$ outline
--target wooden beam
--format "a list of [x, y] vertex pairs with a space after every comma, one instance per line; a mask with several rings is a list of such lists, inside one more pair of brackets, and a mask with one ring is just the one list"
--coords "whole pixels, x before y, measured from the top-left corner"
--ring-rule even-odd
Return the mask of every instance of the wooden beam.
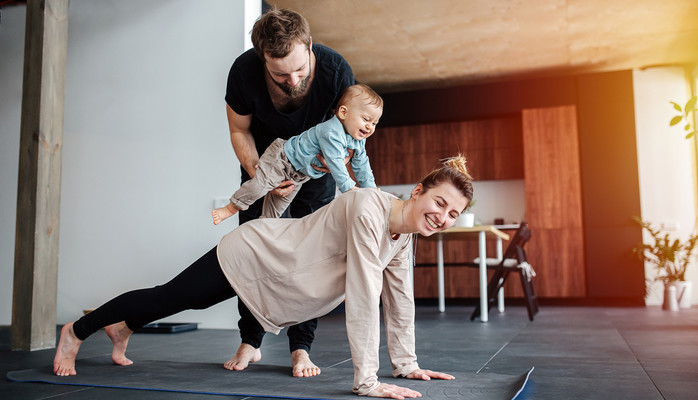
[[20, 132], [20, 144], [12, 319], [12, 348], [16, 350], [35, 350], [55, 347], [58, 251], [63, 121], [69, 0], [29, 0], [27, 4], [22, 109]]

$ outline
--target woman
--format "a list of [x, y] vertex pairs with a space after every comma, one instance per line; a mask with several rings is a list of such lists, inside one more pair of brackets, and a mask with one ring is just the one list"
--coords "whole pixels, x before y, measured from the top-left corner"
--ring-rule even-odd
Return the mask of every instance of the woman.
[[362, 189], [345, 193], [315, 213], [300, 219], [261, 219], [242, 225], [225, 236], [218, 245], [165, 285], [124, 293], [78, 320], [63, 327], [54, 362], [54, 373], [62, 376], [75, 374], [75, 361], [81, 342], [103, 326], [113, 343], [112, 360], [124, 366], [133, 363], [124, 355], [129, 337], [134, 330], [145, 324], [186, 309], [203, 309], [236, 295], [244, 302], [265, 330], [277, 334], [283, 327], [326, 314], [345, 300], [346, 326], [355, 371], [353, 391], [360, 395], [401, 398], [421, 396], [417, 391], [378, 382], [380, 321], [379, 304], [383, 304], [387, 342], [394, 375], [414, 379], [453, 379], [452, 375], [420, 369], [416, 361], [414, 337], [414, 304], [409, 273], [408, 254], [414, 231], [426, 236], [449, 228], [468, 205], [473, 195], [472, 181], [462, 156], [446, 159], [442, 167], [431, 172], [412, 191], [410, 199], [403, 201], [378, 190]]

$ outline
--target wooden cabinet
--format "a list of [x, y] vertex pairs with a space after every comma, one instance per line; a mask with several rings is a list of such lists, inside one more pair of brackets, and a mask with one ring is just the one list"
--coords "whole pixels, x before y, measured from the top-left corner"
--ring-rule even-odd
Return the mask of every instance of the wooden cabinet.
[[539, 273], [535, 286], [540, 297], [585, 297], [586, 287], [584, 267], [584, 244], [582, 220], [582, 199], [576, 106], [551, 107], [553, 108], [527, 109], [522, 111], [524, 155], [526, 214], [533, 236], [528, 246], [528, 252], [531, 263]]
[[519, 115], [492, 119], [395, 127], [378, 128], [376, 132], [366, 143], [367, 152], [378, 185], [387, 185], [416, 183], [427, 173], [439, 165], [439, 160], [453, 156], [460, 152], [466, 155], [471, 173], [476, 180], [523, 179], [523, 151], [521, 121]]
[[[578, 133], [575, 105], [551, 108], [527, 109], [514, 116], [483, 120], [396, 127], [381, 128], [368, 140], [366, 146], [378, 185], [413, 184], [439, 164], [439, 160], [461, 152], [465, 154], [475, 180], [525, 179], [526, 217], [533, 235], [527, 249], [529, 259], [537, 273], [535, 285], [538, 297], [584, 297], [586, 294]], [[473, 298], [479, 296], [478, 269], [461, 266], [463, 262], [470, 262], [477, 254], [477, 241], [446, 240], [444, 244], [445, 278], [446, 296], [452, 298]], [[434, 241], [420, 238], [417, 248], [415, 274], [415, 298], [437, 298], [436, 251]], [[505, 286], [505, 295], [509, 297], [523, 297], [518, 279], [510, 279]], [[496, 254], [493, 247], [488, 249], [488, 254]], [[516, 231], [507, 231], [511, 236]], [[490, 240], [487, 245], [495, 246]]]

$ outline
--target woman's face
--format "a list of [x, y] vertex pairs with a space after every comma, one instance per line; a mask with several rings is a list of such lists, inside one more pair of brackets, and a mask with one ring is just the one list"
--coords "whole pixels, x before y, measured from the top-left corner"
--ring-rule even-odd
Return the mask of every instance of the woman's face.
[[451, 227], [462, 212], [464, 211], [468, 204], [467, 198], [451, 183], [443, 183], [425, 191], [420, 183], [413, 191], [412, 196], [415, 200], [411, 215], [416, 227], [416, 231], [424, 236], [428, 236]]

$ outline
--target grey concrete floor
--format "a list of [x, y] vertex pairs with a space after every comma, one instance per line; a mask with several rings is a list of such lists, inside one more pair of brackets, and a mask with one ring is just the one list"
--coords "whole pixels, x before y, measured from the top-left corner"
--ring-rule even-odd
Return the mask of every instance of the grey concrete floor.
[[[471, 322], [468, 318], [473, 307], [449, 304], [445, 313], [439, 313], [434, 306], [418, 306], [416, 322], [417, 352], [421, 367], [447, 372], [451, 370], [472, 373], [494, 373], [520, 375], [533, 366], [535, 370], [520, 399], [696, 399], [698, 391], [698, 308], [669, 312], [656, 308], [543, 307], [533, 322], [528, 321], [524, 307], [509, 307], [502, 315], [493, 310], [489, 323]], [[131, 359], [222, 363], [232, 355], [240, 342], [237, 330], [200, 330], [173, 334], [137, 334], [132, 337], [127, 354]], [[101, 388], [62, 386], [37, 383], [16, 383], [2, 379], [0, 383], [0, 399], [213, 399], [221, 396]], [[353, 373], [342, 313], [334, 313], [321, 319], [311, 357], [321, 368], [346, 368], [349, 377]], [[33, 368], [51, 364], [55, 350], [27, 352], [10, 351], [9, 327], [0, 327], [0, 374], [4, 377], [9, 371]], [[286, 335], [283, 331], [279, 336], [267, 335], [262, 347], [263, 363], [290, 366]], [[110, 354], [110, 341], [100, 332], [87, 339], [80, 350], [79, 359]], [[386, 348], [381, 347], [381, 366], [389, 365]]]

